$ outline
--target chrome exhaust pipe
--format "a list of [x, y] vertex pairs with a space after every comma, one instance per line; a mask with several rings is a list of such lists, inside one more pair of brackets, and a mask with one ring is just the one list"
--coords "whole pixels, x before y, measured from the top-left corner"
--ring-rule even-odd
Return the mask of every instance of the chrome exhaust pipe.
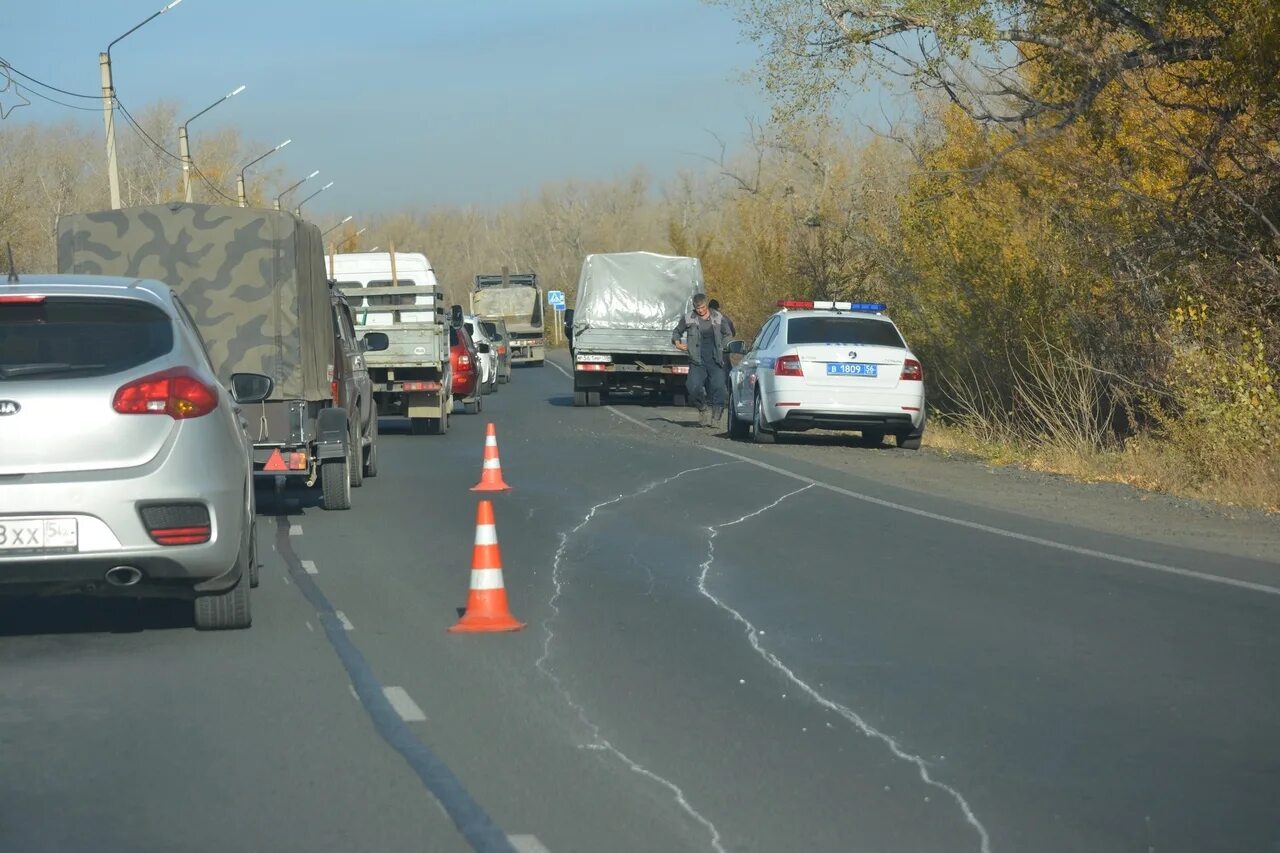
[[136, 568], [131, 566], [118, 566], [112, 568], [106, 572], [105, 577], [107, 582], [116, 587], [130, 587], [139, 583], [142, 578], [142, 572]]

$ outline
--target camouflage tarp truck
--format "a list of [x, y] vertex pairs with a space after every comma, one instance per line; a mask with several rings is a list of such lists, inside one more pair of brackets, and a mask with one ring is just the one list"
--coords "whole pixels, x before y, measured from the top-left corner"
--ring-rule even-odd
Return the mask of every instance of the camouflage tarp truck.
[[577, 290], [575, 308], [565, 312], [565, 328], [573, 358], [574, 406], [599, 406], [603, 396], [614, 393], [672, 399], [677, 406], [685, 403], [689, 357], [674, 346], [670, 336], [681, 318], [691, 309], [691, 297], [702, 290], [702, 271], [697, 258], [667, 256], [644, 252], [588, 255], [584, 262]]
[[246, 408], [244, 414], [254, 446], [255, 475], [303, 479], [308, 487], [321, 486], [326, 509], [347, 509], [350, 504], [350, 488], [363, 463], [360, 450], [375, 452], [376, 428], [359, 424], [361, 408], [343, 389], [351, 368], [362, 369], [358, 353], [344, 355], [332, 297], [325, 272], [321, 235], [317, 227], [286, 212], [219, 206], [178, 203], [64, 216], [58, 220], [58, 267], [64, 273], [134, 276], [165, 281], [181, 299], [205, 343], [216, 374], [225, 382], [233, 372], [257, 372], [274, 379], [272, 399]]
[[414, 434], [446, 434], [454, 404], [448, 328], [443, 308], [444, 296], [427, 257], [420, 253], [368, 252], [329, 255], [330, 275], [354, 308], [358, 333], [376, 330], [388, 335], [388, 348], [365, 357], [380, 415], [408, 417]]
[[475, 276], [475, 288], [471, 296], [471, 313], [482, 318], [501, 318], [505, 323], [510, 337], [509, 344], [512, 363], [542, 365], [545, 357], [542, 290], [538, 287], [536, 273], [508, 273], [504, 270], [503, 274], [484, 274]]

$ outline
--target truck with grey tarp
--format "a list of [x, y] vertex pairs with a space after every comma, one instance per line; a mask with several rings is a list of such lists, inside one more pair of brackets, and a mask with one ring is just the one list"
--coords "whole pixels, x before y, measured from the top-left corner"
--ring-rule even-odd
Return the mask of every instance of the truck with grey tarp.
[[703, 289], [701, 265], [697, 258], [659, 255], [645, 252], [588, 255], [582, 267], [574, 308], [565, 311], [565, 328], [573, 360], [574, 406], [597, 406], [609, 395], [668, 399], [681, 406], [686, 402], [685, 382], [689, 371], [689, 357], [674, 346], [670, 337], [679, 320], [691, 310], [692, 296]]
[[482, 318], [498, 318], [504, 320], [509, 336], [508, 343], [512, 364], [543, 365], [545, 357], [545, 337], [542, 290], [538, 285], [536, 273], [509, 273], [505, 268], [501, 274], [481, 274], [475, 276], [475, 287], [471, 297], [471, 313]]
[[204, 342], [215, 372], [225, 382], [236, 372], [264, 373], [275, 382], [271, 398], [242, 411], [254, 447], [254, 471], [256, 476], [303, 481], [308, 487], [320, 486], [326, 509], [348, 509], [352, 487], [376, 473], [377, 422], [372, 399], [364, 399], [368, 378], [363, 365], [363, 353], [386, 346], [385, 336], [355, 340], [350, 331], [348, 305], [327, 281], [320, 230], [288, 212], [210, 205], [174, 203], [62, 216], [57, 225], [58, 268], [63, 273], [112, 275], [155, 279], [170, 285]]

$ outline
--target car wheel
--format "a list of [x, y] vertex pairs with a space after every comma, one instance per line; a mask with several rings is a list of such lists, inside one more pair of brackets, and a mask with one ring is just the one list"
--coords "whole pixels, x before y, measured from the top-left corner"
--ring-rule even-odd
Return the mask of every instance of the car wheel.
[[500, 375], [498, 378], [499, 383], [506, 384], [510, 382], [510, 373], [505, 375]]
[[592, 407], [597, 407], [601, 405], [601, 392], [597, 391], [587, 391], [587, 406]]
[[863, 430], [861, 433], [861, 442], [864, 447], [880, 447], [883, 442], [885, 434], [881, 431], [875, 430]]
[[357, 435], [351, 435], [348, 442], [348, 473], [352, 488], [360, 488], [363, 484], [363, 451]]
[[348, 510], [351, 506], [351, 479], [348, 471], [350, 454], [346, 458], [324, 460], [321, 464], [321, 485], [324, 509], [329, 511], [336, 510]]
[[482, 412], [484, 405], [484, 401], [483, 396], [478, 394], [476, 398], [476, 409], [477, 413]]
[[923, 432], [915, 434], [900, 434], [896, 436], [896, 443], [899, 448], [910, 450], [919, 450], [922, 445]]
[[587, 391], [575, 391], [573, 405], [576, 407], [583, 407], [587, 406]]
[[736, 416], [736, 409], [735, 400], [731, 394], [729, 401], [727, 414], [728, 420], [728, 433], [731, 439], [742, 440], [747, 438], [750, 432], [750, 425]]
[[242, 566], [241, 575], [234, 587], [222, 593], [200, 596], [195, 599], [193, 607], [194, 623], [197, 630], [207, 631], [216, 630], [233, 630], [250, 628], [252, 621], [250, 598], [250, 573], [247, 566]]
[[686, 394], [682, 392], [673, 393], [672, 400], [673, 407], [686, 407], [688, 403], [688, 399]]
[[753, 411], [752, 436], [755, 442], [759, 444], [776, 444], [776, 433], [768, 429], [765, 424], [761, 399], [758, 393], [754, 399]]
[[490, 388], [490, 393], [497, 393], [499, 389], [498, 387], [500, 383], [498, 378], [499, 377], [495, 376], [491, 383]]
[[481, 402], [478, 396], [472, 401], [463, 400], [463, 409], [465, 414], [477, 414], [480, 410]]
[[251, 521], [249, 538], [250, 542], [249, 575], [251, 588], [257, 588], [260, 584], [260, 566], [258, 558], [256, 530], [256, 522]]
[[366, 478], [377, 477], [378, 469], [377, 455], [379, 434], [379, 421], [376, 413], [372, 418], [370, 429], [370, 445], [364, 453], [364, 460], [363, 473]]

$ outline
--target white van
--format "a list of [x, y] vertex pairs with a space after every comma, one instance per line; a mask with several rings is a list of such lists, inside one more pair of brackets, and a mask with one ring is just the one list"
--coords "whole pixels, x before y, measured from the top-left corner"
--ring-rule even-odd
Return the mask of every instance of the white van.
[[[427, 257], [420, 253], [365, 252], [360, 253], [337, 254], [325, 259], [331, 267], [329, 277], [337, 282], [350, 303], [358, 325], [367, 326], [391, 325], [396, 315], [380, 312], [362, 312], [366, 300], [355, 292], [354, 287], [389, 286], [393, 284], [392, 260], [394, 256], [394, 284], [439, 287], [436, 276]], [[436, 300], [428, 294], [406, 295], [369, 297], [369, 304], [421, 305], [428, 308], [425, 312], [409, 311], [400, 313], [399, 320], [406, 323], [433, 321]]]

